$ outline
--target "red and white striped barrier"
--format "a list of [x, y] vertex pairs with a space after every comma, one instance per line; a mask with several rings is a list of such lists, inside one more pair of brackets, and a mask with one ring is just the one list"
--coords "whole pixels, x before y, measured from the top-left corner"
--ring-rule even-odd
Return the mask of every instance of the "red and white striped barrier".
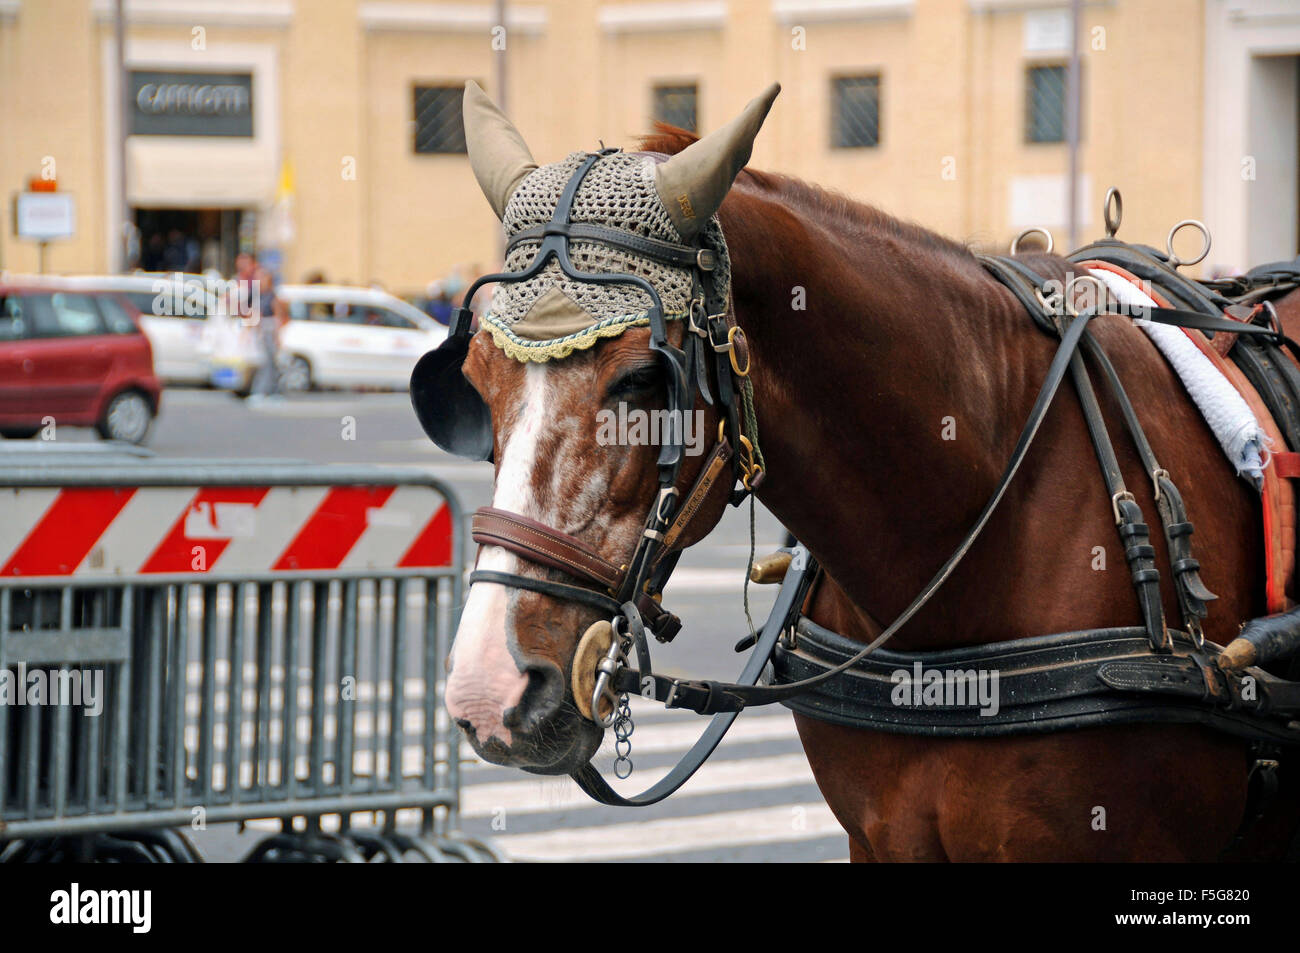
[[177, 574], [256, 574], [318, 570], [377, 570], [449, 566], [453, 558], [452, 517], [444, 498], [431, 488], [417, 485], [360, 486], [277, 486], [156, 487], [37, 487], [0, 490], [0, 577], [90, 577]]

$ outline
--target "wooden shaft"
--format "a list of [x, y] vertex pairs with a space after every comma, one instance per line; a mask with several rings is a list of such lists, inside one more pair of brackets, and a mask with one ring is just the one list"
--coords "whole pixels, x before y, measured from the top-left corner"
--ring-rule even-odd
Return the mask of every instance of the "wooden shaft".
[[1217, 658], [1217, 664], [1221, 669], [1231, 672], [1238, 672], [1253, 664], [1257, 657], [1257, 648], [1254, 643], [1247, 639], [1238, 637], [1226, 646]]

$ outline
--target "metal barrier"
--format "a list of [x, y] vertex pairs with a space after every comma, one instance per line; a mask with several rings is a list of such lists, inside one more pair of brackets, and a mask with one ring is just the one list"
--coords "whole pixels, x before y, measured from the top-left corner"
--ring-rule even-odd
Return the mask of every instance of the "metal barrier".
[[[197, 852], [175, 828], [268, 818], [280, 820], [281, 831], [260, 843], [248, 860], [501, 860], [493, 849], [458, 832], [460, 739], [439, 703], [444, 664], [462, 600], [465, 540], [460, 504], [444, 483], [409, 470], [293, 465], [174, 466], [140, 459], [81, 468], [0, 464], [0, 859], [196, 859]], [[420, 810], [420, 836], [405, 835], [395, 827], [398, 809]], [[359, 813], [383, 820], [368, 830]]]

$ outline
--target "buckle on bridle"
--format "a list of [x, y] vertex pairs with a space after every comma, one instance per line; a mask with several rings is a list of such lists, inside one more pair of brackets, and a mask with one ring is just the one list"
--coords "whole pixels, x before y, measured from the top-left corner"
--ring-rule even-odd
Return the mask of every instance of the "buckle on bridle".
[[[733, 372], [738, 378], [748, 378], [751, 364], [751, 356], [748, 348], [747, 337], [742, 329], [738, 325], [729, 329], [727, 337], [727, 348], [729, 352], [729, 358]], [[737, 360], [738, 349], [735, 343], [737, 335], [745, 346], [744, 352], [745, 364], [743, 371], [739, 366]]]
[[1125, 500], [1136, 503], [1136, 499], [1132, 493], [1126, 490], [1116, 493], [1112, 498], [1112, 509], [1116, 524], [1121, 526], [1125, 521], [1119, 510], [1119, 504], [1121, 500]]
[[710, 345], [715, 352], [721, 353], [730, 351], [732, 347], [730, 330], [726, 325], [725, 312], [708, 316], [708, 338]]
[[[687, 324], [687, 331], [707, 340], [711, 340], [708, 328], [709, 317], [707, 313], [703, 296], [701, 295], [691, 300], [689, 310]], [[703, 320], [703, 324], [697, 323], [696, 319], [697, 313]]]

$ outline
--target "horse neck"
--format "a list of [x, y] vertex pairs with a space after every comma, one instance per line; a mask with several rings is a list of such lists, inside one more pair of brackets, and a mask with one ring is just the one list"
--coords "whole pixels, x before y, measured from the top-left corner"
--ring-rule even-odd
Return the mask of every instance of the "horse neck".
[[[1041, 370], [1025, 366], [1035, 330], [1013, 297], [970, 258], [886, 228], [848, 238], [752, 199], [740, 202], [743, 223], [766, 211], [771, 221], [761, 230], [739, 229], [731, 244], [735, 309], [752, 347], [756, 407], [768, 476], [758, 496], [807, 546], [857, 605], [879, 620], [891, 620], [909, 603], [968, 530], [994, 488], [1033, 400]], [[807, 310], [796, 310], [801, 294]]]

